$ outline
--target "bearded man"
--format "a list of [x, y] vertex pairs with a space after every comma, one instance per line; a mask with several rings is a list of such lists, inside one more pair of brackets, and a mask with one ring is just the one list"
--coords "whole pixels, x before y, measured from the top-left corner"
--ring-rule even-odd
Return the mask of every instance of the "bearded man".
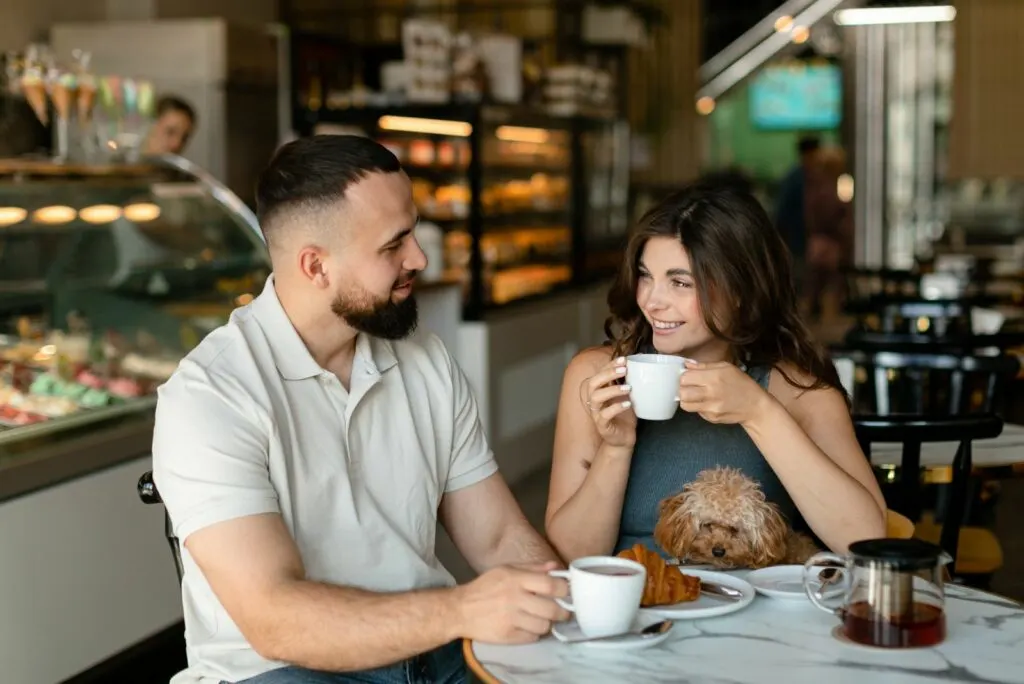
[[[181, 544], [184, 569], [182, 589], [189, 666], [174, 683], [462, 682], [467, 677], [458, 639], [511, 643], [533, 641], [567, 616], [552, 598], [567, 595], [566, 583], [549, 575], [558, 557], [528, 523], [499, 473], [479, 421], [477, 406], [462, 371], [435, 335], [418, 332], [414, 280], [427, 261], [412, 232], [418, 221], [409, 179], [389, 150], [362, 136], [318, 136], [290, 142], [279, 150], [257, 184], [258, 214], [274, 270], [262, 293], [194, 349], [159, 393], [153, 449], [154, 478]], [[438, 519], [480, 576], [459, 587], [435, 556], [435, 532]]]

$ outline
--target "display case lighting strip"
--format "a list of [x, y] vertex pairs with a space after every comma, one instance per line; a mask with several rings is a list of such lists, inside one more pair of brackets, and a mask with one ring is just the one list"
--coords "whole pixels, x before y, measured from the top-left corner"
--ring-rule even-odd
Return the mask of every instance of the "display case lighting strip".
[[457, 137], [467, 137], [471, 135], [473, 128], [469, 122], [460, 121], [389, 115], [379, 117], [378, 127], [383, 130], [396, 131]]
[[533, 143], [542, 144], [547, 142], [550, 138], [550, 132], [544, 128], [525, 127], [505, 125], [496, 127], [495, 136], [500, 140], [511, 142]]

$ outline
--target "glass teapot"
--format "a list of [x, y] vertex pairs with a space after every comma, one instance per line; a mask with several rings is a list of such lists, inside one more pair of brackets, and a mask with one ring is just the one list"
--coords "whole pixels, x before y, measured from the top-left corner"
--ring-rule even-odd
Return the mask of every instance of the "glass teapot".
[[[841, 635], [854, 642], [870, 646], [889, 648], [911, 648], [931, 646], [943, 642], [946, 632], [944, 605], [944, 566], [953, 559], [938, 546], [918, 539], [887, 538], [861, 541], [852, 544], [846, 557], [826, 552], [817, 554], [805, 562], [803, 577], [804, 590], [815, 606], [838, 617], [842, 622]], [[842, 568], [829, 575], [829, 566]]]

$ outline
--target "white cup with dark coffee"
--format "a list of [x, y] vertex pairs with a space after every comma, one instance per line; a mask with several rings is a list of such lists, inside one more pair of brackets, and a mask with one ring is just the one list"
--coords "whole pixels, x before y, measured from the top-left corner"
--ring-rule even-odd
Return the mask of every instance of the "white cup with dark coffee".
[[646, 567], [634, 561], [610, 556], [591, 556], [574, 560], [565, 571], [560, 570], [552, 571], [551, 575], [567, 579], [570, 587], [571, 602], [560, 599], [555, 600], [565, 609], [574, 613], [580, 629], [586, 637], [593, 638], [623, 634], [631, 629], [639, 609], [646, 581]]
[[679, 356], [658, 354], [634, 354], [626, 358], [626, 382], [630, 387], [630, 400], [637, 418], [648, 420], [669, 420], [675, 415], [679, 404], [679, 378], [685, 371], [685, 359]]

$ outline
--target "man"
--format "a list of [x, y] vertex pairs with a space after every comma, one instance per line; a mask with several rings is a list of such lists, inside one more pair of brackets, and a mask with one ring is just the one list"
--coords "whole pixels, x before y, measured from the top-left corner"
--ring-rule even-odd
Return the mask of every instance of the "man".
[[179, 155], [183, 152], [195, 128], [197, 118], [194, 108], [182, 98], [176, 96], [168, 95], [159, 99], [156, 106], [156, 117], [148, 133], [145, 145], [145, 153], [154, 155], [167, 153]]
[[[183, 596], [189, 666], [174, 682], [272, 684], [357, 681], [342, 673], [358, 672], [360, 682], [460, 682], [465, 669], [457, 639], [465, 637], [492, 642], [525, 642], [547, 633], [552, 622], [568, 617], [551, 598], [567, 594], [565, 582], [548, 576], [558, 557], [525, 519], [498, 471], [478, 419], [477, 407], [464, 375], [435, 335], [410, 336], [418, 320], [412, 282], [427, 261], [412, 234], [417, 218], [409, 180], [392, 154], [372, 140], [351, 136], [319, 136], [291, 142], [278, 151], [257, 186], [258, 214], [274, 270], [261, 295], [193, 349], [159, 393], [153, 451], [155, 479], [184, 550]], [[437, 518], [480, 577], [459, 588], [434, 555]]]
[[776, 218], [777, 227], [790, 250], [793, 258], [794, 271], [798, 287], [802, 287], [804, 277], [807, 243], [807, 232], [805, 214], [805, 191], [807, 179], [820, 146], [818, 137], [804, 137], [799, 140], [797, 147], [800, 162], [790, 170], [780, 184]]

